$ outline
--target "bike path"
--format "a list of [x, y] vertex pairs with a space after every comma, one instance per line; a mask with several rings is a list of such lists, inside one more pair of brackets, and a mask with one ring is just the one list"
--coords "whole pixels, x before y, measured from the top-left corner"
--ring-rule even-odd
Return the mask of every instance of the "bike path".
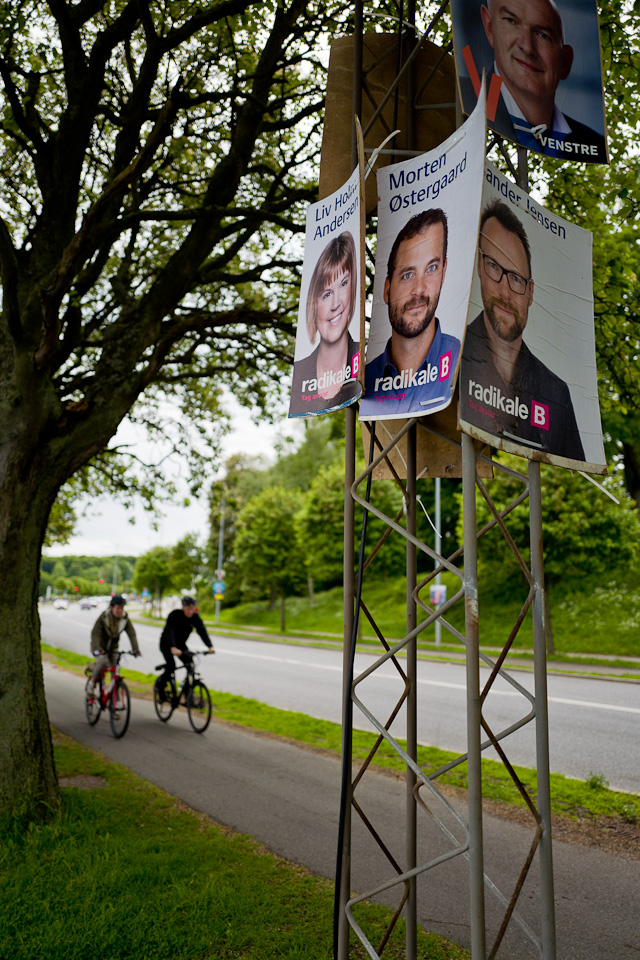
[[[44, 663], [45, 684], [50, 720], [55, 728], [123, 764], [217, 822], [256, 838], [278, 855], [331, 879], [334, 875], [339, 806], [340, 766], [338, 759], [281, 741], [213, 722], [201, 737], [192, 732], [184, 709], [177, 712], [168, 724], [160, 724], [151, 702], [133, 699], [130, 728], [122, 740], [114, 740], [105, 716], [91, 729], [84, 716], [83, 679]], [[640, 955], [640, 924], [638, 920], [637, 892], [640, 888], [640, 861], [628, 861], [593, 849], [555, 841], [554, 846], [558, 948], [558, 960], [636, 960]], [[467, 865], [460, 857], [418, 879], [418, 920], [424, 927], [469, 946]], [[531, 830], [492, 816], [484, 816], [486, 871], [505, 893], [510, 890], [531, 842]], [[380, 774], [368, 774], [360, 797], [365, 810], [384, 833], [394, 853], [402, 862], [404, 843], [404, 783]], [[362, 892], [389, 878], [389, 868], [354, 820], [352, 868], [352, 889]], [[499, 956], [503, 960], [528, 960], [538, 954], [513, 924]], [[526, 881], [520, 904], [521, 914], [534, 929], [538, 928], [538, 882], [534, 864], [534, 875]], [[444, 850], [437, 831], [419, 814], [419, 863]], [[487, 896], [488, 917], [495, 928], [498, 918], [491, 895]]]

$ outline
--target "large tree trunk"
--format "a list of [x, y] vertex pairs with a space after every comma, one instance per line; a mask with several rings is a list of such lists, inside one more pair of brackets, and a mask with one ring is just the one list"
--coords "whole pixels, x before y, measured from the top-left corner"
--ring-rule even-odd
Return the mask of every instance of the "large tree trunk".
[[0, 559], [0, 752], [0, 807], [4, 813], [45, 817], [54, 812], [59, 805], [60, 795], [54, 766], [51, 737], [45, 701], [40, 644], [40, 623], [37, 604], [41, 547], [51, 504], [55, 495], [35, 459], [22, 449], [16, 450], [18, 442], [5, 436], [0, 455], [0, 541], [2, 548]]
[[268, 612], [272, 612], [275, 611], [277, 603], [278, 595], [277, 585], [275, 581], [272, 581], [270, 585], [270, 597], [269, 601]]

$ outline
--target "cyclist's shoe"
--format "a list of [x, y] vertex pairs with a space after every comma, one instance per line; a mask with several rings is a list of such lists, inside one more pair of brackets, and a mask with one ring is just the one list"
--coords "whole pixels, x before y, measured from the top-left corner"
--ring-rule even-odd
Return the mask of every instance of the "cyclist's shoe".
[[95, 699], [95, 683], [90, 680], [86, 683], [86, 698], [89, 700]]
[[161, 686], [157, 681], [155, 685], [159, 702], [165, 702], [168, 700], [166, 686], [164, 685]]

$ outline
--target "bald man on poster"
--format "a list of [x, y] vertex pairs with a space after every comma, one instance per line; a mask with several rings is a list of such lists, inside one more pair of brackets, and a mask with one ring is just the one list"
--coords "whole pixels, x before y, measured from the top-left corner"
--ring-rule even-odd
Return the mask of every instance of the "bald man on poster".
[[[496, 131], [530, 149], [548, 156], [592, 162], [607, 162], [605, 136], [583, 123], [563, 113], [556, 101], [557, 84], [568, 78], [574, 63], [574, 49], [565, 39], [565, 32], [559, 6], [552, 0], [488, 0], [478, 8], [485, 36], [493, 51], [494, 63], [487, 76], [488, 102], [492, 99], [492, 93], [498, 86], [500, 94], [495, 103], [495, 116], [488, 109], [488, 119]], [[467, 111], [475, 102], [479, 81], [461, 76], [460, 81], [464, 106]], [[471, 53], [478, 76], [483, 68], [471, 45]]]

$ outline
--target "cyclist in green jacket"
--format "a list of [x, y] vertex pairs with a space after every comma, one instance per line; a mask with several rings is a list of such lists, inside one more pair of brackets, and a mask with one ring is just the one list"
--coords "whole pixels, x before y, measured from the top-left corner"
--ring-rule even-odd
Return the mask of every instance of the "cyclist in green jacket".
[[127, 633], [135, 656], [141, 656], [135, 630], [132, 623], [124, 610], [126, 599], [122, 596], [117, 594], [111, 597], [109, 607], [103, 612], [94, 624], [91, 634], [91, 650], [96, 658], [91, 676], [86, 687], [87, 697], [92, 697], [94, 693], [94, 686], [106, 666], [115, 666], [121, 633]]

